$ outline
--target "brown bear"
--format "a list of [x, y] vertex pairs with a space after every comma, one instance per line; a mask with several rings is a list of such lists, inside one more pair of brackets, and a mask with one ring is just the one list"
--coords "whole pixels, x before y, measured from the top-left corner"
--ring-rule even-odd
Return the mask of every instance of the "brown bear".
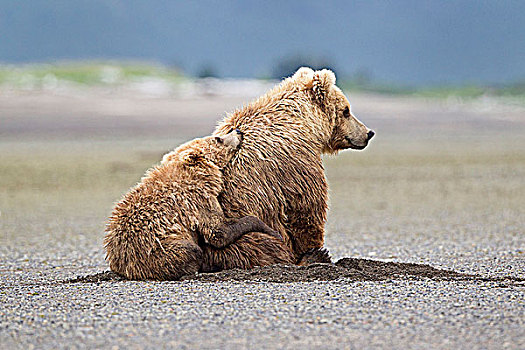
[[[282, 234], [283, 244], [293, 255], [293, 262], [299, 264], [315, 261], [316, 253], [324, 261], [327, 255], [323, 253], [324, 230], [327, 214], [328, 189], [322, 161], [322, 153], [336, 154], [340, 150], [365, 148], [375, 133], [352, 115], [350, 103], [342, 92], [335, 84], [336, 78], [331, 70], [314, 71], [303, 67], [270, 91], [250, 104], [226, 116], [216, 129], [214, 135], [225, 135], [238, 128], [243, 134], [243, 143], [236, 155], [224, 170], [224, 189], [218, 199], [227, 218], [241, 218], [247, 215], [254, 215]], [[213, 261], [218, 267], [231, 268], [236, 267], [249, 268], [258, 263], [250, 261], [253, 247], [259, 239], [259, 233], [252, 232], [228, 247], [205, 249], [205, 261]]]
[[255, 217], [247, 215], [234, 220], [226, 220], [217, 198], [223, 187], [222, 170], [235, 155], [241, 140], [240, 131], [234, 130], [222, 136], [211, 136], [190, 141], [164, 156], [161, 164], [149, 170], [138, 185], [128, 192], [115, 207], [107, 225], [104, 243], [106, 251], [106, 256], [112, 271], [129, 279], [156, 279], [160, 280], [177, 279], [186, 274], [217, 269], [211, 263], [204, 264], [202, 246], [212, 248], [223, 248], [234, 242], [247, 232], [257, 231], [265, 250], [252, 250], [250, 257], [256, 264], [263, 265], [273, 262], [288, 262], [290, 258], [284, 248], [275, 243], [282, 239], [279, 234]]

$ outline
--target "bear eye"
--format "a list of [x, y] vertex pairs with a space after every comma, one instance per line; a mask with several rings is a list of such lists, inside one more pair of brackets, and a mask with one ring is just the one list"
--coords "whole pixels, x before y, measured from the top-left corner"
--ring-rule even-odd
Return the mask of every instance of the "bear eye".
[[343, 115], [345, 118], [349, 118], [350, 116], [350, 111], [348, 105], [343, 111]]
[[220, 137], [215, 137], [216, 141], [218, 144], [222, 144], [223, 143], [223, 139]]

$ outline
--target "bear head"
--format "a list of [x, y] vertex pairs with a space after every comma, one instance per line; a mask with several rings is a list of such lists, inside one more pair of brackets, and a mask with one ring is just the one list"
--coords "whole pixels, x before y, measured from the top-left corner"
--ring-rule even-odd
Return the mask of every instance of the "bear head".
[[326, 141], [323, 151], [325, 153], [337, 153], [338, 151], [351, 148], [360, 150], [365, 148], [375, 133], [367, 127], [352, 114], [350, 104], [348, 100], [341, 90], [335, 85], [336, 81], [335, 74], [331, 71], [326, 69], [315, 71], [310, 68], [302, 67], [293, 75], [292, 80], [302, 83], [303, 89], [309, 96], [313, 104], [318, 106], [320, 113], [324, 114], [324, 119], [329, 121], [328, 139]]
[[235, 154], [241, 144], [242, 138], [242, 133], [238, 130], [235, 130], [223, 136], [211, 136], [195, 139], [184, 144], [179, 147], [174, 151], [164, 156], [162, 162], [164, 164], [175, 160], [186, 166], [214, 166], [223, 169]]

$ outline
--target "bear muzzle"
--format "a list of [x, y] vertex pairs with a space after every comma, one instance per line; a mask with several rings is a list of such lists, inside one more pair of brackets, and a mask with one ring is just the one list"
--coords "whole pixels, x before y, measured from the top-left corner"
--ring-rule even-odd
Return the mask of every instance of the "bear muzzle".
[[359, 150], [361, 150], [367, 147], [369, 140], [373, 138], [375, 134], [374, 130], [369, 130], [366, 135], [366, 140], [365, 140], [359, 144], [354, 141], [351, 137], [347, 136], [346, 135], [345, 139], [348, 144], [348, 148]]

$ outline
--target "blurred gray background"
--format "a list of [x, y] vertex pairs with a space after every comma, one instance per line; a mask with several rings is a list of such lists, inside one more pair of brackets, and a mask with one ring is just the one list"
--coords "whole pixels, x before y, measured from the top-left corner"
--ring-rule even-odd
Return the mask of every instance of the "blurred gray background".
[[215, 1], [60, 0], [40, 0], [22, 1], [0, 0], [0, 62], [9, 63], [36, 62], [51, 62], [58, 60], [126, 59], [151, 61], [181, 68], [189, 76], [208, 72], [221, 77], [281, 77], [289, 72], [278, 65], [295, 59], [311, 65], [331, 66], [342, 77], [364, 74], [377, 81], [407, 85], [474, 83], [495, 84], [514, 82], [525, 79], [525, 1], [462, 0], [458, 1], [342, 1], [245, 1], [237, 0]]

